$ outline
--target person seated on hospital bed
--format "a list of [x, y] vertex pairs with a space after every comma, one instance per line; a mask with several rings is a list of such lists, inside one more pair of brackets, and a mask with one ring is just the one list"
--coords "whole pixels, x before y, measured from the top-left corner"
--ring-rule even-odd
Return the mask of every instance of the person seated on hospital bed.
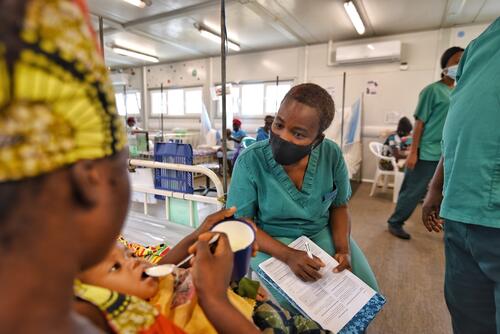
[[273, 121], [274, 122], [275, 117], [270, 115], [268, 115], [264, 117], [265, 125], [262, 127], [258, 128], [257, 133], [256, 139], [257, 141], [261, 141], [269, 139], [270, 134]]
[[[147, 276], [146, 269], [152, 266], [152, 263], [139, 256], [146, 253], [132, 245], [124, 245], [121, 238], [102, 261], [79, 275], [76, 290], [84, 291], [82, 298], [96, 298], [91, 295], [101, 288], [112, 290], [125, 295], [134, 296], [146, 301], [157, 309], [161, 314], [187, 333], [218, 333], [207, 318], [198, 301], [192, 275], [189, 269], [176, 268], [173, 273], [161, 278]], [[272, 329], [292, 329], [300, 332], [312, 329], [319, 330], [318, 325], [312, 321], [300, 316], [292, 317], [277, 306], [268, 301], [267, 294], [256, 282], [244, 278], [239, 285], [234, 286], [235, 291], [228, 287], [227, 296], [232, 305], [242, 313], [249, 321], [253, 321], [261, 330]], [[160, 261], [151, 261], [159, 264], [178, 263], [180, 259], [188, 254], [188, 249], [199, 237], [209, 240], [213, 234], [206, 232], [219, 220], [217, 214], [208, 217], [199, 229], [184, 239], [175, 247], [168, 251]], [[282, 317], [294, 319], [291, 324], [283, 323], [277, 326]], [[226, 211], [230, 215], [234, 214], [235, 208]]]
[[[395, 158], [399, 168], [402, 169], [408, 155], [411, 142], [411, 138], [409, 136], [413, 128], [410, 120], [406, 117], [402, 117], [398, 123], [397, 130], [389, 135], [384, 142], [384, 145], [382, 151], [382, 155]], [[380, 160], [380, 168], [384, 170], [393, 170], [393, 166], [390, 162], [385, 160]]]
[[235, 148], [237, 149], [243, 138], [247, 136], [247, 135], [246, 131], [242, 130], [242, 124], [241, 120], [235, 118], [232, 123], [233, 123], [233, 130], [228, 138], [236, 143]]
[[133, 134], [137, 131], [143, 131], [143, 129], [142, 128], [138, 126], [138, 123], [136, 118], [131, 116], [132, 117], [128, 117], [126, 122], [127, 124], [127, 133], [129, 133]]

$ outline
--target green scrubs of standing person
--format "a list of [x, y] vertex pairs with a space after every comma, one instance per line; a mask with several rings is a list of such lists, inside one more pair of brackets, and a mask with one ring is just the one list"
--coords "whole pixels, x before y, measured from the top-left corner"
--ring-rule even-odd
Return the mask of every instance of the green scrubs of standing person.
[[348, 172], [340, 149], [336, 143], [324, 138], [323, 132], [331, 124], [334, 114], [334, 104], [330, 95], [322, 88], [314, 84], [304, 84], [293, 87], [285, 96], [272, 127], [270, 139], [253, 144], [242, 153], [238, 159], [233, 173], [228, 196], [228, 206], [235, 206], [237, 210], [236, 216], [254, 219], [258, 227], [257, 240], [261, 251], [252, 262], [252, 268], [256, 269], [259, 263], [272, 256], [288, 264], [293, 272], [304, 281], [314, 281], [320, 278], [319, 270], [323, 264], [319, 259], [309, 259], [306, 252], [293, 249], [286, 245], [304, 234], [335, 258], [340, 264], [337, 270], [351, 269], [359, 277], [374, 289], [378, 289], [375, 277], [362, 252], [350, 236], [349, 215], [347, 207], [351, 194]]
[[500, 17], [493, 24], [468, 46], [463, 55], [458, 71], [456, 88], [452, 95], [450, 107], [443, 134], [443, 157], [432, 181], [423, 208], [423, 221], [428, 230], [439, 232], [443, 227], [440, 217], [444, 218], [446, 267], [445, 278], [445, 297], [451, 315], [454, 334], [469, 333], [479, 334], [486, 333], [500, 333], [500, 129], [500, 39]]
[[417, 107], [414, 116], [416, 120], [410, 152], [407, 159], [405, 174], [395, 210], [388, 220], [389, 232], [395, 236], [404, 239], [410, 239], [410, 235], [403, 228], [405, 221], [409, 219], [418, 204], [424, 197], [441, 155], [441, 145], [442, 133], [449, 106], [450, 95], [454, 86], [454, 81], [457, 65], [463, 52], [461, 47], [451, 47], [443, 53], [440, 63], [443, 70], [442, 79], [425, 87], [420, 93]]

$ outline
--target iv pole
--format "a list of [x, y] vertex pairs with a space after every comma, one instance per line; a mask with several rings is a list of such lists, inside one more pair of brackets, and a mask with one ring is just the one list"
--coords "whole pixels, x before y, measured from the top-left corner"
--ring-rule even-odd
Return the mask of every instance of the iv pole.
[[[221, 100], [222, 104], [222, 139], [223, 161], [223, 187], [224, 197], [228, 196], [227, 195], [227, 171], [228, 167], [227, 156], [227, 135], [226, 130], [227, 126], [226, 113], [226, 63], [227, 41], [227, 35], [225, 17], [225, 0], [221, 0], [221, 68], [222, 90]], [[225, 203], [226, 198], [224, 198]]]

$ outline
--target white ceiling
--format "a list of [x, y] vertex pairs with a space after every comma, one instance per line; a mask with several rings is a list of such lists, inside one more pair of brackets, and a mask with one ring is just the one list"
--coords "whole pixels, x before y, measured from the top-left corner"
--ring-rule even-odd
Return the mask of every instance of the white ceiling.
[[[343, 8], [343, 0], [226, 0], [226, 22], [229, 39], [241, 44], [241, 52], [245, 52], [320, 43], [330, 40], [338, 41], [395, 34], [414, 31], [435, 29], [457, 25], [491, 22], [500, 15], [500, 0], [354, 0], [367, 28], [366, 33], [360, 37], [355, 31]], [[121, 0], [88, 0], [93, 22], [97, 29], [98, 16], [104, 17], [105, 51], [107, 65], [114, 67], [139, 65], [143, 62], [113, 53], [108, 45], [116, 44], [146, 53], [158, 56], [161, 61], [173, 61], [205, 57], [219, 54], [220, 45], [201, 37], [194, 24], [200, 24], [220, 33], [220, 0], [152, 0], [152, 5], [143, 9], [133, 6]]]

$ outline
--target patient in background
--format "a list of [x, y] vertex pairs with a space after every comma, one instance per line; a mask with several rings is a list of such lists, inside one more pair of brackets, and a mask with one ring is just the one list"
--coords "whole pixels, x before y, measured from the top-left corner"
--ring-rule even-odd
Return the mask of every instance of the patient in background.
[[[173, 274], [160, 278], [150, 277], [145, 273], [146, 269], [153, 265], [136, 256], [122, 244], [117, 243], [100, 263], [81, 273], [78, 278], [82, 283], [105, 288], [124, 294], [135, 296], [147, 301], [158, 309], [162, 315], [170, 319], [178, 326], [188, 333], [217, 333], [198, 304], [195, 289], [189, 269], [176, 269]], [[228, 288], [228, 300], [251, 322], [256, 300], [262, 301], [267, 298], [263, 289], [259, 291], [256, 299], [245, 298], [238, 295]]]
[[[389, 157], [395, 157], [397, 163], [399, 168], [402, 169], [408, 155], [409, 150], [411, 143], [411, 137], [409, 137], [413, 127], [410, 120], [406, 117], [403, 117], [399, 120], [396, 132], [391, 133], [385, 140], [383, 148], [382, 155]], [[389, 161], [381, 160], [380, 163], [380, 168], [386, 170], [393, 170], [393, 165]]]

